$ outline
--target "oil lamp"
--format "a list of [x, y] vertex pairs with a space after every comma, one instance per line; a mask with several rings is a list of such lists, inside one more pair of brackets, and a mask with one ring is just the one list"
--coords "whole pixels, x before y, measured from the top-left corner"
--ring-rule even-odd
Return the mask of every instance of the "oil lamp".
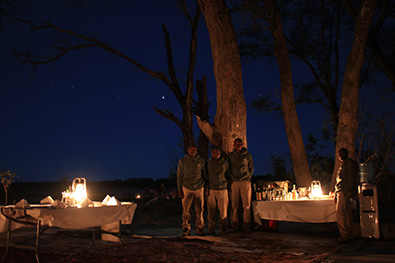
[[311, 192], [312, 198], [322, 197], [320, 196], [322, 196], [322, 192], [321, 185], [320, 181], [312, 181], [311, 186]]
[[72, 186], [67, 189], [66, 191], [62, 192], [62, 202], [69, 206], [74, 206], [81, 207], [81, 202], [82, 204], [87, 198], [86, 183], [86, 179], [84, 178], [75, 178], [72, 182]]
[[84, 178], [75, 178], [72, 183], [71, 195], [73, 200], [74, 200], [74, 204], [72, 205], [77, 205], [86, 199], [87, 199], [86, 183], [86, 179]]

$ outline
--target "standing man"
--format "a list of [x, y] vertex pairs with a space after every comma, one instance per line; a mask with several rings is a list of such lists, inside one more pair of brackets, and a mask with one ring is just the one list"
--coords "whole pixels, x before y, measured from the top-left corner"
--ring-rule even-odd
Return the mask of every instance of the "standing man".
[[229, 155], [230, 164], [231, 170], [231, 178], [232, 182], [231, 189], [231, 195], [232, 213], [231, 224], [233, 231], [238, 231], [240, 227], [238, 214], [240, 198], [241, 198], [243, 210], [243, 228], [246, 233], [251, 233], [251, 197], [252, 193], [251, 186], [251, 178], [254, 171], [253, 161], [251, 155], [243, 145], [243, 141], [239, 138], [234, 140], [234, 150]]
[[227, 211], [229, 200], [228, 195], [227, 184], [227, 178], [229, 175], [229, 165], [228, 161], [221, 156], [221, 152], [219, 148], [215, 147], [211, 151], [211, 157], [206, 164], [207, 182], [207, 202], [208, 212], [209, 230], [208, 234], [213, 235], [215, 234], [216, 221], [216, 217], [217, 207], [218, 207], [219, 214], [220, 234], [222, 235], [227, 233]]
[[340, 237], [337, 241], [341, 243], [350, 241], [354, 239], [353, 230], [353, 220], [352, 209], [350, 203], [350, 198], [354, 198], [357, 194], [357, 174], [358, 174], [356, 162], [348, 157], [348, 150], [344, 148], [340, 148], [338, 152], [338, 156], [340, 161], [340, 164], [336, 179], [335, 192], [334, 196], [334, 200], [336, 204], [336, 214], [338, 227], [339, 229]]
[[204, 202], [204, 187], [203, 172], [205, 161], [197, 155], [197, 149], [195, 145], [187, 145], [187, 154], [183, 158], [179, 160], [177, 172], [177, 184], [179, 196], [182, 200], [183, 213], [182, 218], [183, 236], [189, 236], [191, 227], [190, 220], [191, 217], [190, 210], [193, 201], [196, 214], [196, 234], [203, 236], [206, 234], [203, 230], [204, 226], [203, 210]]

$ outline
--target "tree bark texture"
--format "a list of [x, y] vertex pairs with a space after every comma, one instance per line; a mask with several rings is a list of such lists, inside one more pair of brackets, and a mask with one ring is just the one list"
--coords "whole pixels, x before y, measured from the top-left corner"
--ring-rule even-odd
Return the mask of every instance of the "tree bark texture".
[[247, 146], [246, 130], [247, 128], [246, 124], [247, 118], [245, 100], [243, 90], [242, 76], [240, 56], [235, 32], [232, 20], [228, 9], [224, 0], [197, 0], [205, 19], [209, 34], [211, 46], [217, 90], [217, 108], [213, 126], [197, 118], [199, 126], [204, 132], [210, 141], [221, 148], [226, 153], [233, 151], [233, 141], [237, 138], [241, 138]]
[[[204, 121], [209, 121], [209, 106], [210, 104], [208, 100], [207, 93], [207, 77], [203, 75], [203, 80], [197, 80], [196, 83], [196, 89], [198, 96], [198, 101], [194, 104], [196, 104], [196, 115], [201, 117], [200, 118]], [[198, 150], [199, 156], [206, 160], [208, 160], [209, 155], [209, 151], [208, 147], [209, 145], [209, 141], [206, 136], [202, 130], [201, 129], [199, 133], [198, 144]]]
[[266, 12], [268, 16], [271, 31], [273, 35], [275, 50], [275, 55], [278, 62], [280, 74], [281, 92], [282, 110], [284, 118], [285, 126], [293, 167], [297, 185], [300, 187], [310, 185], [312, 180], [310, 172], [302, 135], [295, 106], [291, 64], [282, 27], [279, 9], [275, 0], [265, 0]]
[[[339, 149], [342, 148], [346, 148], [349, 152], [349, 157], [355, 159], [355, 142], [358, 124], [357, 116], [357, 112], [359, 104], [359, 99], [360, 77], [365, 58], [365, 51], [367, 44], [369, 31], [376, 5], [376, 0], [364, 0], [357, 18], [354, 39], [350, 53], [347, 59], [343, 81], [341, 99], [339, 113], [339, 122], [336, 140], [336, 156]], [[333, 189], [337, 172], [339, 165], [339, 161], [337, 157], [335, 163], [335, 168], [332, 175], [331, 189]]]

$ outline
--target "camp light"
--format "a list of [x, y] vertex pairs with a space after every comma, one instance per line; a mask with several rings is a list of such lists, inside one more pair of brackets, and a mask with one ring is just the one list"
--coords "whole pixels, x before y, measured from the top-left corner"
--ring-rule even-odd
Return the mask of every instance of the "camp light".
[[322, 190], [320, 181], [312, 181], [311, 186], [311, 192], [312, 198], [314, 198], [321, 197], [322, 195]]
[[75, 178], [72, 183], [71, 196], [73, 200], [74, 198], [74, 205], [78, 204], [77, 205], [86, 199], [87, 199], [86, 183], [86, 179], [84, 178]]
[[87, 200], [86, 179], [84, 178], [75, 178], [72, 182], [72, 186], [67, 189], [66, 191], [62, 192], [62, 202], [69, 206], [74, 206], [81, 207], [81, 205], [83, 201]]

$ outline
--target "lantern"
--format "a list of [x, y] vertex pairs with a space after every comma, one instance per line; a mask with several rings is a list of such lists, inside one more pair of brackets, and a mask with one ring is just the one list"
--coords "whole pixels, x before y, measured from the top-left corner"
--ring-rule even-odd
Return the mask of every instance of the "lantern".
[[311, 192], [312, 198], [322, 197], [320, 196], [322, 196], [322, 192], [321, 185], [320, 181], [312, 181], [311, 186]]
[[72, 201], [72, 205], [77, 205], [77, 206], [82, 203], [86, 198], [87, 200], [86, 182], [86, 179], [84, 178], [75, 178], [72, 183], [71, 193], [70, 193]]
[[84, 202], [85, 201], [91, 202], [87, 197], [86, 183], [86, 179], [84, 178], [75, 178], [72, 182], [72, 186], [70, 187], [66, 191], [62, 192], [62, 202], [69, 206], [75, 206], [80, 207], [86, 205]]

